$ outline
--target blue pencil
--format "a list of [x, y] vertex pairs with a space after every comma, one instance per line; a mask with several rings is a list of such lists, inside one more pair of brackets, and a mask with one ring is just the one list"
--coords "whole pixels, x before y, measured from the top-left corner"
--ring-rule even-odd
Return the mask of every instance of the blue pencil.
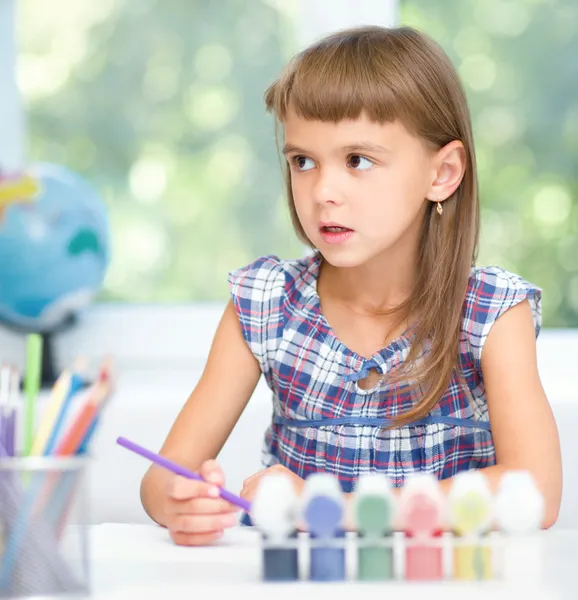
[[85, 385], [85, 380], [77, 373], [71, 373], [70, 389], [60, 409], [59, 413], [44, 450], [44, 456], [49, 456], [53, 454], [55, 449], [61, 432], [65, 424], [66, 418], [74, 397]]

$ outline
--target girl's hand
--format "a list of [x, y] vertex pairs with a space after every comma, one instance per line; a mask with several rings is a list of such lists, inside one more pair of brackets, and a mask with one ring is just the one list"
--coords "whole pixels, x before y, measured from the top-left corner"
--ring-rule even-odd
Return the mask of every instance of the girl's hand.
[[222, 536], [225, 529], [236, 525], [238, 521], [236, 514], [240, 509], [220, 498], [217, 486], [224, 486], [224, 475], [218, 464], [212, 459], [202, 464], [199, 473], [207, 481], [200, 481], [192, 480], [176, 475], [169, 480], [164, 503], [164, 509], [166, 516], [166, 525], [172, 539], [177, 545], [196, 546], [209, 544]]
[[262, 478], [272, 473], [277, 474], [281, 473], [288, 476], [292, 482], [298, 495], [301, 495], [304, 485], [304, 480], [285, 467], [278, 464], [261, 471], [251, 476], [244, 481], [240, 496], [249, 501], [253, 501], [259, 484]]

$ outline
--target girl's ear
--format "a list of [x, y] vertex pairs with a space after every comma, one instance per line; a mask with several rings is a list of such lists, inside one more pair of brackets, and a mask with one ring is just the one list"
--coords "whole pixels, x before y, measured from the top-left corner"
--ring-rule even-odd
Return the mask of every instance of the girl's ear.
[[461, 141], [456, 140], [449, 143], [438, 151], [433, 157], [435, 173], [435, 177], [431, 184], [429, 192], [427, 195], [428, 199], [435, 202], [442, 202], [453, 194], [460, 184], [464, 174], [466, 166], [466, 155], [464, 147]]

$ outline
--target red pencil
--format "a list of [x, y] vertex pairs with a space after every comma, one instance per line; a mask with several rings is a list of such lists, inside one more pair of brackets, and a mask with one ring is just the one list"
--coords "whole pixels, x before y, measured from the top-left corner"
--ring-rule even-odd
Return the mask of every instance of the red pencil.
[[102, 406], [110, 394], [111, 389], [109, 373], [107, 369], [103, 369], [99, 375], [99, 377], [87, 399], [67, 432], [57, 446], [55, 453], [56, 456], [68, 456], [75, 455], [79, 449]]

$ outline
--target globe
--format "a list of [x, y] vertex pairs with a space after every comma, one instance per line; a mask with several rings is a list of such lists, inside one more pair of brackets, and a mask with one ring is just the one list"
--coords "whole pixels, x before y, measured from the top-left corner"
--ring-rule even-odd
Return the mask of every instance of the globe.
[[110, 248], [109, 224], [105, 205], [94, 189], [79, 175], [62, 166], [40, 162], [17, 174], [7, 175], [0, 173], [0, 322], [19, 331], [49, 334], [62, 328], [89, 306], [101, 289], [109, 262]]

